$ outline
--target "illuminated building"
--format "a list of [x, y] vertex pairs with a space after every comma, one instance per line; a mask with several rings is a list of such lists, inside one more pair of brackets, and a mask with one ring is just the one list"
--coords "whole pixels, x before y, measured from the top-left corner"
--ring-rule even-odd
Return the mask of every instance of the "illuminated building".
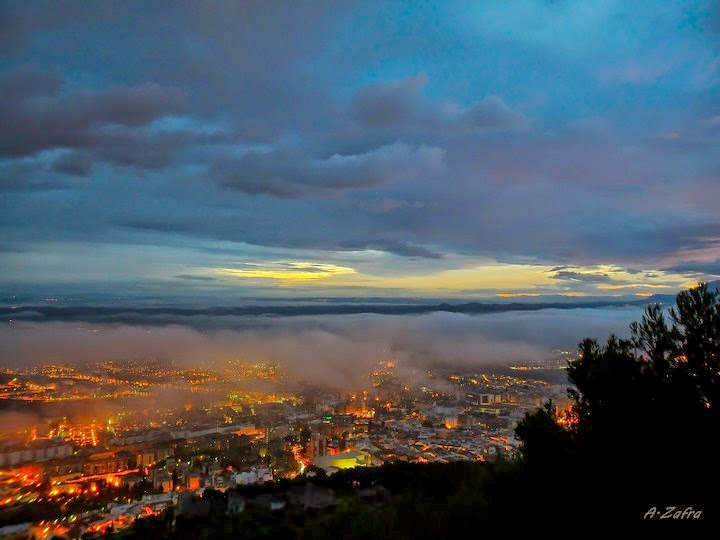
[[173, 481], [171, 475], [165, 471], [159, 470], [153, 470], [152, 480], [154, 488], [161, 490], [165, 493], [173, 490]]
[[269, 482], [273, 481], [273, 475], [270, 469], [263, 467], [253, 467], [248, 471], [246, 471], [235, 474], [232, 480], [236, 486]]
[[190, 491], [194, 491], [198, 490], [201, 486], [201, 476], [199, 472], [192, 471], [194, 472], [189, 472], [186, 476], [186, 488]]
[[308, 446], [308, 456], [311, 460], [317, 457], [326, 455], [327, 451], [327, 441], [326, 436], [321, 433], [313, 432]]
[[122, 451], [117, 453], [113, 452], [106, 452], [92, 455], [85, 463], [83, 467], [83, 475], [91, 475], [111, 473], [121, 471], [126, 469], [133, 468], [135, 461], [130, 453]]
[[39, 462], [71, 456], [73, 452], [72, 446], [68, 444], [60, 444], [50, 441], [45, 440], [32, 443], [28, 446], [17, 444], [11, 444], [4, 447], [0, 450], [0, 467], [13, 466], [24, 463]]
[[366, 467], [374, 464], [372, 456], [367, 452], [355, 450], [351, 450], [333, 455], [318, 456], [314, 458], [313, 465], [326, 471], [326, 473], [331, 474], [342, 469], [348, 469], [356, 467]]

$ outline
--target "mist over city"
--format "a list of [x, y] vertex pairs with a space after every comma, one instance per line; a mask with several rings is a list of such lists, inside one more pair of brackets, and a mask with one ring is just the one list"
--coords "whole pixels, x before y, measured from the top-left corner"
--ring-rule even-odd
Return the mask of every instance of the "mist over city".
[[447, 364], [508, 365], [520, 361], [541, 361], [552, 355], [555, 348], [575, 348], [579, 336], [605, 336], [615, 331], [626, 332], [628, 324], [642, 315], [642, 307], [597, 308], [599, 309], [549, 310], [483, 315], [470, 315], [440, 312], [426, 315], [390, 316], [372, 314], [257, 318], [227, 317], [175, 317], [173, 322], [154, 324], [150, 315], [145, 322], [141, 316], [135, 325], [85, 322], [24, 322], [20, 319], [2, 328], [2, 355], [11, 366], [34, 366], [48, 361], [63, 362], [86, 362], [94, 360], [136, 360], [148, 357], [170, 359], [188, 368], [199, 363], [211, 366], [233, 359], [248, 358], [279, 363], [295, 373], [314, 374], [318, 382], [331, 379], [339, 373], [346, 377], [354, 371], [359, 374], [379, 357], [390, 356], [409, 362]]

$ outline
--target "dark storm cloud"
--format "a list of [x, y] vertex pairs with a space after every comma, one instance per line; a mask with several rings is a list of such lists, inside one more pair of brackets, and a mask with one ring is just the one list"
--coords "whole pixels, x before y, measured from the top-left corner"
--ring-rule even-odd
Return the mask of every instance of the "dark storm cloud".
[[109, 162], [121, 166], [134, 166], [145, 169], [162, 169], [173, 164], [180, 149], [184, 147], [203, 144], [225, 139], [223, 135], [207, 135], [178, 132], [168, 133], [149, 133], [142, 129], [117, 127], [110, 130], [100, 138], [94, 146], [93, 153], [96, 160]]
[[40, 96], [51, 96], [57, 94], [61, 88], [62, 80], [62, 76], [57, 73], [49, 72], [43, 72], [33, 68], [25, 66], [0, 76], [0, 95], [7, 104], [19, 104], [26, 100]]
[[[164, 130], [151, 129], [154, 121], [182, 113], [185, 109], [185, 98], [179, 89], [151, 83], [67, 92], [61, 92], [62, 81], [57, 75], [26, 68], [4, 73], [0, 86], [0, 154], [8, 158], [37, 155], [44, 151], [65, 149], [47, 168], [45, 163], [38, 161], [36, 173], [41, 174], [50, 171], [73, 176], [90, 176], [94, 162], [108, 162], [123, 166], [157, 169], [171, 164], [178, 149], [189, 144], [200, 144], [229, 140], [223, 133], [194, 133], [184, 129]], [[15, 177], [14, 182], [20, 186], [20, 181]]]
[[720, 244], [720, 216], [710, 216], [701, 223], [659, 225], [653, 230], [647, 232], [644, 238], [648, 245], [662, 252], [664, 250], [670, 252], [682, 249], [686, 251], [716, 249]]
[[38, 167], [34, 164], [30, 162], [16, 161], [0, 161], [0, 191], [7, 192], [31, 190], [40, 190], [61, 188], [63, 184], [62, 180], [54, 179], [51, 181], [41, 178], [37, 178]]
[[375, 83], [359, 91], [352, 99], [351, 117], [358, 123], [371, 127], [424, 130], [429, 131], [440, 129], [444, 131], [483, 129], [514, 129], [526, 125], [527, 121], [522, 115], [508, 107], [500, 97], [491, 95], [464, 108], [453, 102], [434, 103], [423, 98], [422, 90], [428, 82], [428, 75], [422, 74], [417, 76], [398, 81]]
[[211, 282], [212, 281], [216, 281], [216, 278], [209, 276], [194, 275], [186, 274], [179, 274], [174, 276], [175, 278], [188, 280], [205, 281]]
[[83, 152], [69, 152], [62, 155], [53, 161], [51, 167], [53, 171], [68, 175], [85, 177], [89, 176], [92, 170], [93, 161], [90, 154]]
[[673, 265], [662, 269], [664, 272], [672, 272], [684, 274], [707, 275], [720, 276], [720, 258], [713, 261], [690, 261]]
[[461, 125], [469, 128], [488, 129], [509, 129], [521, 127], [526, 124], [526, 119], [519, 113], [513, 110], [498, 96], [492, 95], [486, 97], [480, 101], [471, 105], [466, 109], [460, 111], [458, 121]]
[[151, 83], [130, 87], [120, 87], [61, 94], [56, 80], [51, 77], [24, 72], [7, 74], [0, 84], [0, 152], [6, 156], [22, 156], [57, 147], [88, 147], [101, 146], [118, 138], [113, 130], [115, 126], [126, 127], [142, 126], [164, 116], [183, 113], [184, 101], [181, 91]]
[[605, 273], [583, 273], [565, 270], [560, 270], [551, 276], [552, 279], [575, 281], [590, 283], [607, 283], [613, 281], [609, 275]]
[[[303, 257], [318, 258], [311, 250], [354, 252], [362, 250], [376, 250], [403, 257], [415, 257], [431, 260], [442, 260], [445, 254], [420, 244], [400, 239], [388, 238], [389, 233], [382, 230], [382, 223], [375, 225], [372, 232], [367, 233], [367, 227], [357, 225], [364, 222], [365, 217], [348, 218], [348, 213], [344, 208], [337, 209], [330, 200], [323, 206], [314, 201], [308, 201], [306, 207], [287, 210], [287, 199], [279, 199], [274, 203], [278, 209], [278, 214], [271, 213], [266, 215], [245, 219], [230, 217], [214, 216], [211, 221], [202, 216], [183, 216], [168, 222], [167, 217], [163, 219], [135, 219], [124, 222], [123, 226], [131, 230], [170, 234], [182, 231], [200, 238], [220, 240], [231, 240], [266, 247], [307, 250]], [[207, 252], [216, 255], [242, 255], [242, 248], [222, 249], [206, 248]], [[311, 222], [324, 224], [309, 237], [304, 228], [297, 225]], [[324, 214], [322, 218], [317, 216], [318, 211]]]
[[390, 83], [376, 83], [361, 90], [354, 96], [352, 106], [352, 115], [358, 122], [372, 126], [401, 125], [422, 120], [419, 110], [419, 91], [427, 82], [427, 75], [418, 76]]
[[408, 257], [417, 257], [431, 259], [443, 259], [443, 254], [424, 247], [405, 242], [390, 240], [370, 240], [372, 241], [341, 242], [340, 247], [353, 250], [364, 250], [369, 249], [383, 251], [397, 255]]
[[363, 189], [383, 187], [395, 182], [414, 179], [443, 172], [444, 151], [439, 148], [422, 145], [415, 147], [399, 142], [353, 155], [334, 154], [324, 159], [319, 158], [313, 159], [298, 150], [259, 153], [253, 152], [236, 159], [226, 159], [213, 164], [214, 176], [221, 178], [222, 185], [253, 194], [264, 193], [287, 198], [295, 198], [351, 189]]

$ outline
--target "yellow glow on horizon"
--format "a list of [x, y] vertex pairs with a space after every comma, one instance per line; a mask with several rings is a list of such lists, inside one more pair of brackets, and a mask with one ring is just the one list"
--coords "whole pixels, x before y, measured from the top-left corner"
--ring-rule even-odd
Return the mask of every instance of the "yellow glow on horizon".
[[504, 298], [541, 297], [547, 295], [559, 295], [571, 297], [586, 297], [595, 294], [620, 294], [631, 291], [650, 295], [648, 291], [655, 289], [674, 289], [687, 288], [685, 276], [654, 271], [658, 275], [647, 278], [647, 282], [642, 282], [636, 272], [628, 272], [614, 265], [602, 265], [569, 267], [571, 273], [587, 275], [598, 275], [601, 282], [575, 279], [571, 277], [559, 279], [557, 268], [547, 265], [496, 263], [471, 265], [469, 261], [458, 261], [458, 267], [442, 269], [410, 268], [418, 273], [394, 274], [383, 274], [381, 268], [372, 265], [373, 273], [338, 264], [283, 260], [255, 262], [239, 264], [237, 268], [215, 268], [213, 272], [225, 276], [260, 281], [275, 281], [283, 286], [323, 290], [338, 290], [342, 288], [390, 291], [394, 294], [472, 296], [477, 295]]
[[305, 262], [293, 262], [279, 261], [281, 262], [258, 264], [246, 269], [221, 268], [216, 271], [220, 274], [235, 277], [250, 279], [254, 278], [304, 282], [315, 281], [337, 276], [357, 274], [353, 268], [329, 264]]
[[383, 278], [368, 277], [389, 287], [422, 290], [429, 289], [439, 291], [455, 290], [471, 293], [475, 290], [480, 291], [485, 290], [489, 293], [494, 293], [494, 289], [506, 292], [514, 292], [513, 290], [527, 290], [542, 285], [548, 285], [554, 282], [547, 272], [550, 267], [541, 266], [514, 264], [498, 264], [496, 265], [484, 265], [466, 268], [444, 270], [428, 275], [392, 276]]
[[669, 285], [661, 284], [636, 283], [626, 284], [610, 284], [605, 283], [601, 284], [597, 284], [597, 288], [603, 290], [619, 290], [627, 288], [643, 288], [658, 289], [669, 288]]

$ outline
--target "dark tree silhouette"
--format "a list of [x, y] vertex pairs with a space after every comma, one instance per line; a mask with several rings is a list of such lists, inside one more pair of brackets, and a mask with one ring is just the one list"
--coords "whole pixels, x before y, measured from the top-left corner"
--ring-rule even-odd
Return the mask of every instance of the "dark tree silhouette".
[[704, 508], [707, 516], [715, 506], [718, 475], [718, 444], [715, 439], [720, 435], [720, 296], [705, 284], [677, 294], [676, 307], [669, 309], [669, 322], [661, 305], [649, 305], [640, 321], [631, 325], [631, 339], [621, 339], [611, 334], [604, 346], [592, 339], [584, 339], [579, 346], [579, 357], [568, 364], [568, 375], [573, 388], [569, 390], [575, 423], [559, 428], [551, 405], [526, 416], [515, 431], [522, 442], [522, 466], [527, 477], [546, 484], [551, 496], [562, 498], [569, 486], [555, 482], [559, 477], [568, 478], [577, 497], [570, 502], [579, 508], [611, 504], [628, 517], [638, 517], [651, 505], [693, 505]]

